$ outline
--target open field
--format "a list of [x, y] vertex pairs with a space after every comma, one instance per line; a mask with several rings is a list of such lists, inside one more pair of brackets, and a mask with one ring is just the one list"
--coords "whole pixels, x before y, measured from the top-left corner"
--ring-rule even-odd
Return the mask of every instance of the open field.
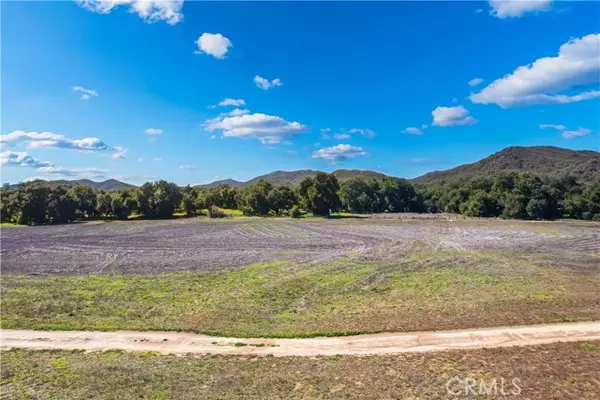
[[98, 222], [1, 230], [1, 253], [3, 274], [85, 274], [114, 273], [143, 274], [190, 270], [205, 271], [244, 266], [260, 262], [286, 261], [293, 262], [331, 261], [354, 255], [365, 261], [397, 261], [408, 255], [419, 252], [474, 251], [509, 251], [577, 259], [600, 256], [600, 224], [580, 222], [543, 222], [466, 220], [448, 221], [369, 218], [365, 219], [305, 220], [250, 218], [217, 221], [199, 218], [155, 221]]
[[238, 337], [301, 337], [387, 331], [404, 331], [470, 328], [600, 319], [600, 225], [592, 223], [540, 223], [509, 221], [428, 221], [361, 219], [305, 220], [247, 218], [224, 221], [190, 220], [117, 222], [2, 230], [2, 328], [10, 329], [109, 330], [177, 330]]
[[[555, 399], [595, 400], [600, 389], [600, 342], [580, 342], [538, 346], [378, 356], [292, 357], [285, 358], [222, 356], [169, 356], [152, 353], [57, 351], [36, 351], [14, 350], [2, 352], [2, 392], [5, 399], [87, 399], [192, 398], [215, 399], [339, 399], [350, 398], [373, 399], [428, 399], [469, 398], [504, 399], [523, 398], [544, 400]], [[476, 379], [478, 394], [482, 384], [491, 388], [495, 379], [497, 385], [495, 395], [465, 395], [465, 379]], [[518, 379], [519, 396], [511, 395], [513, 379]], [[446, 387], [448, 381], [453, 378], [448, 388], [459, 396], [450, 396]], [[500, 392], [502, 379], [506, 397]]]

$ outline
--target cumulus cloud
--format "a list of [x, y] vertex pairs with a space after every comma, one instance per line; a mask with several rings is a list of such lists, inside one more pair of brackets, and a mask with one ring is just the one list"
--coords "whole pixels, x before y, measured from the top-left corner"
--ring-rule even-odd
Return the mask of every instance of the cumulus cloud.
[[99, 138], [91, 137], [80, 139], [71, 139], [63, 135], [57, 134], [50, 132], [34, 132], [14, 131], [5, 135], [0, 135], [0, 143], [4, 143], [8, 144], [22, 142], [27, 142], [29, 148], [62, 148], [89, 151], [99, 151], [112, 149], [106, 143], [102, 142]]
[[193, 170], [197, 168], [195, 165], [180, 165], [179, 168], [185, 170]]
[[119, 146], [115, 146], [113, 149], [115, 150], [115, 153], [111, 155], [111, 158], [116, 160], [117, 159], [124, 159], [128, 150], [123, 148]]
[[199, 49], [194, 53], [197, 54], [204, 53], [212, 56], [218, 59], [224, 59], [227, 52], [229, 48], [233, 46], [230, 40], [221, 34], [204, 33], [197, 39], [196, 43]]
[[94, 12], [102, 14], [108, 14], [115, 8], [121, 5], [130, 7], [128, 12], [135, 13], [147, 23], [151, 23], [160, 21], [164, 21], [170, 25], [174, 25], [183, 20], [183, 15], [181, 11], [183, 4], [183, 0], [75, 0], [80, 6]]
[[205, 121], [204, 127], [207, 132], [221, 132], [223, 137], [234, 137], [259, 139], [263, 144], [271, 144], [280, 143], [286, 139], [297, 135], [307, 131], [307, 127], [297, 122], [289, 122], [278, 116], [267, 115], [259, 113], [234, 116], [220, 116]]
[[432, 125], [434, 126], [447, 127], [451, 126], [468, 125], [474, 124], [478, 122], [476, 119], [469, 115], [469, 111], [462, 106], [450, 107], [438, 107], [432, 111], [433, 120]]
[[160, 157], [155, 157], [152, 159], [154, 162], [158, 162], [162, 161], [162, 158]]
[[423, 131], [416, 127], [409, 127], [405, 129], [401, 132], [413, 135], [422, 135], [423, 133]]
[[421, 127], [423, 130], [427, 129], [428, 127], [428, 125], [426, 124], [422, 124]]
[[143, 132], [149, 135], [160, 135], [164, 132], [163, 131], [162, 129], [154, 128], [148, 128]]
[[283, 82], [278, 78], [271, 80], [256, 75], [253, 79], [253, 81], [257, 87], [266, 90], [276, 86], [283, 86]]
[[489, 0], [490, 10], [490, 14], [500, 19], [511, 18], [517, 18], [522, 16], [526, 13], [548, 11], [553, 0]]
[[99, 96], [98, 92], [96, 90], [90, 89], [85, 88], [81, 86], [73, 86], [72, 88], [73, 92], [80, 93], [81, 95], [80, 99], [84, 101], [89, 100], [91, 96], [95, 97]]
[[312, 153], [312, 158], [318, 158], [334, 162], [342, 161], [353, 158], [362, 157], [366, 157], [369, 155], [361, 147], [353, 146], [346, 144], [338, 144], [338, 145], [330, 147], [320, 149]]
[[238, 116], [245, 115], [250, 113], [250, 111], [246, 109], [237, 109], [237, 108], [228, 113], [229, 116]]
[[471, 80], [468, 83], [469, 86], [473, 87], [477, 86], [483, 82], [483, 79], [481, 78], [475, 78]]
[[237, 107], [245, 105], [245, 100], [241, 99], [238, 99], [226, 98], [217, 104], [222, 107], [232, 106]]
[[542, 129], [553, 129], [561, 131], [561, 136], [566, 139], [572, 139], [574, 138], [588, 135], [593, 132], [589, 129], [580, 127], [575, 130], [568, 130], [566, 126], [562, 125], [548, 124], [541, 124], [538, 126]]
[[0, 153], [0, 165], [7, 166], [18, 167], [35, 168], [38, 172], [42, 173], [69, 176], [75, 176], [83, 178], [93, 178], [102, 177], [105, 171], [100, 169], [92, 168], [74, 169], [70, 169], [55, 165], [49, 162], [40, 160], [31, 156], [26, 152], [20, 152], [4, 151]]
[[50, 162], [42, 161], [29, 155], [27, 152], [20, 152], [4, 151], [0, 153], [0, 164], [6, 166], [15, 166], [37, 168], [47, 167], [52, 165]]
[[126, 150], [118, 146], [109, 146], [98, 138], [94, 137], [90, 137], [81, 139], [71, 139], [63, 135], [50, 132], [34, 132], [14, 131], [8, 134], [0, 135], [0, 144], [6, 144], [8, 145], [20, 143], [27, 143], [27, 147], [31, 149], [40, 148], [51, 148], [68, 149], [88, 152], [89, 151], [116, 151], [112, 157], [116, 159], [124, 158]]
[[513, 72], [494, 81], [478, 93], [470, 95], [470, 99], [473, 103], [486, 104], [494, 103], [504, 108], [536, 104], [560, 104], [571, 103], [600, 97], [600, 91], [596, 90], [583, 91], [577, 94], [568, 94], [560, 93], [586, 87], [597, 87], [599, 83], [600, 65], [600, 58], [598, 54], [600, 47], [600, 34], [591, 34], [580, 38], [575, 38], [564, 44], [560, 48], [557, 56], [541, 58], [526, 66], [520, 66]]

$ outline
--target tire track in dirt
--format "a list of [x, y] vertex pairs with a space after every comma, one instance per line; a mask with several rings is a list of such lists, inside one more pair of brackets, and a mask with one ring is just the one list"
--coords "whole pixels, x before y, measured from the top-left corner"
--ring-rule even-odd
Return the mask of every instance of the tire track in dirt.
[[109, 332], [10, 330], [0, 330], [0, 344], [3, 349], [16, 348], [35, 349], [39, 350], [50, 349], [99, 351], [109, 350], [145, 351], [180, 354], [212, 354], [296, 356], [367, 355], [412, 352], [430, 352], [435, 351], [536, 345], [563, 342], [600, 340], [600, 321], [592, 322], [568, 323], [481, 329], [404, 333], [388, 333], [351, 336], [301, 339], [240, 339], [174, 332], [135, 332], [131, 331]]

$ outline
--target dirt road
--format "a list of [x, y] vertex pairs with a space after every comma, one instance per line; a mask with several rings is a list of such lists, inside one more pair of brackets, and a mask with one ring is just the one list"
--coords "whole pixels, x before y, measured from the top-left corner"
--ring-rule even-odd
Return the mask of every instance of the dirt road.
[[12, 330], [0, 330], [0, 342], [3, 349], [11, 348], [85, 350], [108, 350], [151, 351], [163, 353], [186, 354], [190, 353], [210, 354], [261, 355], [286, 356], [350, 355], [385, 354], [408, 352], [424, 352], [454, 349], [466, 349], [534, 345], [562, 342], [592, 340], [600, 340], [600, 322], [573, 323], [447, 331], [402, 333], [387, 333], [340, 337], [299, 339], [243, 339], [216, 337], [188, 333], [168, 332], [135, 332], [131, 331], [109, 332]]

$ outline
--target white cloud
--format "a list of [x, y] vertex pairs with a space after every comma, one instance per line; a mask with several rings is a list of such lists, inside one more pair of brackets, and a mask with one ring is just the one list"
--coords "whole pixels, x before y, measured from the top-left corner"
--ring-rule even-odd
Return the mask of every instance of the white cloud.
[[149, 135], [160, 135], [164, 132], [163, 131], [162, 129], [154, 128], [148, 128], [143, 132]]
[[38, 172], [65, 176], [69, 177], [93, 179], [99, 179], [105, 177], [106, 170], [96, 168], [92, 168], [70, 169], [58, 166], [50, 166], [46, 167], [38, 168]]
[[81, 93], [81, 95], [80, 99], [85, 101], [90, 99], [90, 95], [95, 97], [99, 96], [98, 92], [96, 90], [90, 89], [85, 88], [81, 86], [76, 86], [72, 87], [73, 92]]
[[245, 105], [245, 100], [241, 99], [224, 98], [218, 105], [224, 107], [229, 106], [233, 106], [237, 107]]
[[51, 166], [52, 164], [48, 162], [37, 159], [31, 156], [26, 152], [20, 152], [4, 151], [0, 153], [0, 164], [6, 166], [15, 166], [26, 167], [39, 168]]
[[473, 103], [486, 104], [494, 103], [503, 108], [535, 104], [565, 104], [600, 97], [600, 91], [596, 90], [585, 91], [574, 95], [559, 93], [585, 87], [597, 87], [599, 82], [600, 66], [600, 34], [591, 34], [584, 37], [573, 39], [561, 46], [557, 57], [545, 57], [537, 60], [530, 65], [518, 67], [514, 72], [496, 80], [479, 92], [468, 97]]
[[483, 82], [483, 79], [481, 78], [475, 78], [471, 80], [468, 83], [469, 86], [473, 87], [477, 86]]
[[575, 130], [567, 130], [567, 127], [563, 125], [549, 124], [539, 124], [540, 129], [554, 129], [562, 132], [561, 136], [566, 139], [572, 139], [576, 137], [586, 136], [593, 132], [589, 129], [580, 127]]
[[152, 159], [154, 162], [158, 162], [162, 161], [162, 158], [160, 157], [155, 157]]
[[128, 150], [118, 146], [116, 146], [114, 147], [115, 153], [111, 155], [111, 158], [116, 160], [117, 159], [124, 159]]
[[422, 124], [421, 127], [423, 130], [427, 129], [428, 127], [428, 125], [426, 124]]
[[401, 132], [414, 135], [422, 135], [423, 133], [419, 128], [415, 127], [408, 127]]
[[334, 133], [334, 138], [338, 140], [343, 140], [351, 138], [352, 137], [348, 134], [344, 133], [336, 133], [335, 135]]
[[229, 48], [233, 46], [230, 40], [222, 35], [220, 34], [204, 33], [197, 39], [196, 43], [198, 47], [196, 54], [203, 53], [210, 55], [218, 59], [224, 59], [227, 52]]
[[529, 12], [536, 12], [549, 11], [552, 0], [489, 0], [490, 9], [490, 14], [500, 19], [509, 18], [517, 18]]
[[566, 126], [562, 125], [548, 124], [541, 124], [539, 125], [540, 129], [553, 129], [560, 130], [562, 131], [567, 129]]
[[566, 131], [562, 132], [561, 136], [566, 139], [571, 139], [576, 137], [585, 136], [590, 134], [593, 132], [589, 129], [579, 127], [581, 128], [575, 129], [577, 130]]
[[283, 86], [283, 82], [278, 78], [276, 78], [270, 81], [271, 80], [256, 75], [253, 79], [253, 81], [257, 87], [266, 90], [276, 86]]
[[145, 22], [150, 23], [164, 21], [170, 25], [174, 25], [183, 20], [183, 15], [181, 11], [183, 4], [183, 0], [75, 0], [79, 5], [91, 11], [102, 14], [108, 14], [115, 8], [121, 5], [129, 6], [129, 12], [138, 14]]
[[143, 157], [139, 157], [138, 160], [139, 162], [143, 162], [144, 160], [144, 158]]
[[180, 169], [189, 170], [193, 170], [197, 168], [195, 165], [180, 165], [179, 167]]
[[358, 133], [368, 138], [373, 138], [375, 134], [374, 130], [368, 129], [357, 128], [353, 128], [348, 131], [351, 134], [356, 134]]
[[238, 116], [245, 115], [250, 113], [250, 111], [246, 109], [237, 109], [237, 108], [228, 113], [229, 116]]
[[441, 107], [441, 106], [432, 111], [433, 119], [432, 126], [438, 126], [443, 127], [464, 125], [468, 125], [477, 123], [478, 121], [469, 115], [469, 111], [462, 106], [450, 107]]
[[221, 132], [223, 137], [229, 137], [252, 138], [259, 139], [263, 143], [268, 144], [281, 143], [284, 139], [289, 138], [307, 131], [307, 127], [297, 122], [289, 122], [278, 116], [273, 116], [259, 113], [236, 116], [220, 116], [205, 121], [204, 126], [205, 130], [209, 132]]
[[27, 142], [29, 148], [61, 148], [88, 151], [98, 151], [111, 150], [113, 148], [100, 140], [99, 138], [91, 137], [80, 139], [70, 139], [63, 135], [57, 134], [50, 132], [34, 132], [14, 131], [5, 135], [0, 135], [0, 143], [12, 144], [11, 143]]
[[320, 149], [312, 153], [312, 158], [318, 158], [334, 162], [347, 160], [348, 159], [360, 157], [367, 157], [368, 155], [361, 147], [353, 146], [346, 144], [338, 144], [338, 145], [330, 147]]
[[49, 174], [54, 174], [66, 176], [75, 176], [85, 178], [93, 178], [102, 177], [105, 171], [100, 169], [93, 168], [73, 169], [68, 169], [46, 161], [42, 161], [29, 155], [27, 152], [20, 152], [4, 151], [0, 153], [0, 165], [7, 166], [34, 168], [39, 172]]

